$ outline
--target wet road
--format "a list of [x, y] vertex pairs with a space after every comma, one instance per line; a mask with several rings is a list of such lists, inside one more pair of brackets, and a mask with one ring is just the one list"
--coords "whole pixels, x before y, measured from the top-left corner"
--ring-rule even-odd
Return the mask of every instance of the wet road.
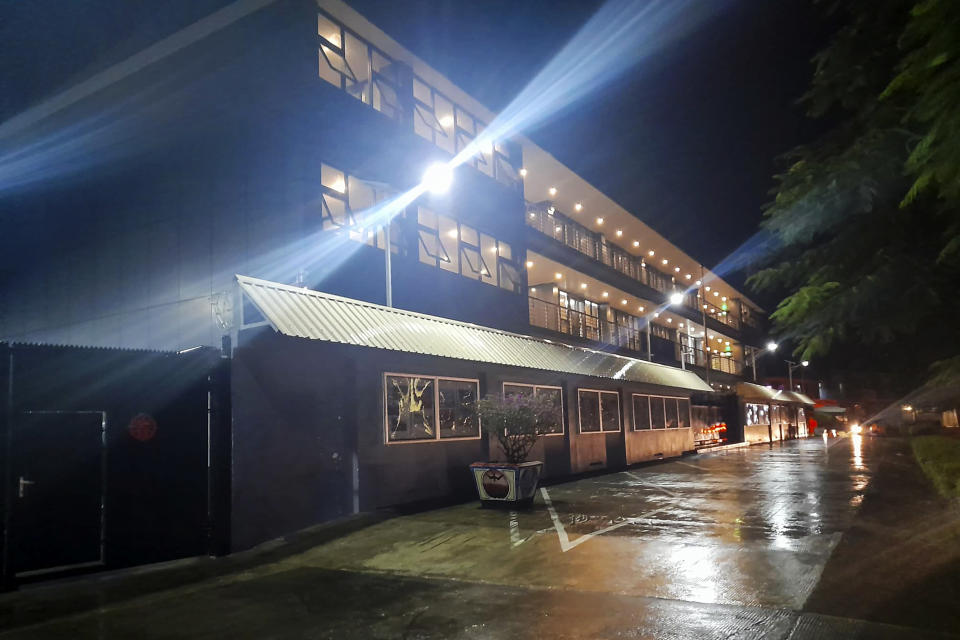
[[269, 638], [494, 638], [517, 637], [582, 638], [723, 638], [924, 637], [917, 631], [801, 612], [843, 532], [850, 527], [869, 486], [882, 443], [857, 437], [826, 441], [816, 439], [714, 453], [544, 488], [532, 509], [513, 512], [483, 509], [469, 504], [387, 520], [289, 558], [236, 574], [0, 636], [0, 638], [109, 638], [232, 637]]

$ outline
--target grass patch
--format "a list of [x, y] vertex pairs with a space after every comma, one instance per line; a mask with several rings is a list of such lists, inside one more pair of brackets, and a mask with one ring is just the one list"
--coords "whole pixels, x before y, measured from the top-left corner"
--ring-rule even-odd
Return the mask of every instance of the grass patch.
[[910, 440], [914, 455], [924, 472], [932, 481], [941, 495], [945, 497], [960, 497], [960, 439], [943, 436], [918, 436]]

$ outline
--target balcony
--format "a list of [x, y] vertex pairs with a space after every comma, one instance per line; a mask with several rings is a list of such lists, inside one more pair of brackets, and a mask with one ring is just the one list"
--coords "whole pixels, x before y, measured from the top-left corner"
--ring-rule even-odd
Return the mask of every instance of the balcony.
[[[613, 322], [547, 301], [528, 297], [529, 321], [532, 326], [572, 336], [584, 340], [607, 344], [634, 352], [638, 357], [648, 358], [648, 350], [646, 332], [640, 329]], [[739, 376], [743, 371], [743, 362], [719, 351], [710, 351], [683, 345], [676, 341], [676, 330], [656, 324], [650, 324], [650, 348], [655, 360], [664, 363], [670, 362], [679, 365], [682, 353], [685, 364], [705, 369], [709, 369]]]
[[[677, 291], [683, 292], [684, 286], [677, 284], [674, 277], [663, 273], [645, 262], [643, 258], [631, 254], [619, 247], [608, 242], [602, 234], [593, 232], [557, 211], [550, 204], [530, 204], [527, 208], [526, 222], [528, 226], [595, 261], [612, 268], [637, 282], [647, 286], [667, 296]], [[735, 329], [741, 328], [737, 315], [724, 308], [726, 302], [719, 307], [706, 300], [701, 303], [699, 292], [685, 292], [683, 303], [687, 310], [714, 319], [720, 324]]]

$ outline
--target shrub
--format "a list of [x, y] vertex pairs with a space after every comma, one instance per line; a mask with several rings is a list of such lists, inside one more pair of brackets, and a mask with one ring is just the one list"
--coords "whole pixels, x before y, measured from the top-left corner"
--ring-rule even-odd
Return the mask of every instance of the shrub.
[[495, 435], [508, 462], [518, 464], [526, 460], [541, 431], [541, 425], [546, 425], [555, 415], [555, 409], [550, 401], [528, 395], [509, 395], [503, 398], [492, 393], [478, 402], [478, 410], [485, 430]]
[[915, 456], [923, 471], [931, 480], [941, 494], [946, 497], [955, 496], [960, 496], [960, 439], [943, 436], [920, 436], [912, 439], [911, 444]]

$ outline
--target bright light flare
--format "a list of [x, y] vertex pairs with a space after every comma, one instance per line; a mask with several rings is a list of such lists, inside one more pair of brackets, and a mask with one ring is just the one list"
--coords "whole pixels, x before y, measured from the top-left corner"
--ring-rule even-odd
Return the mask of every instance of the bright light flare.
[[423, 174], [422, 185], [428, 191], [434, 194], [443, 194], [448, 192], [453, 181], [453, 169], [448, 163], [436, 163], [429, 166]]
[[766, 346], [767, 351], [771, 352], [775, 352], [777, 349], [779, 345], [775, 342], [773, 341], [769, 341]]
[[683, 294], [677, 292], [673, 292], [670, 296], [669, 300], [672, 305], [678, 305], [682, 304], [683, 300]]

